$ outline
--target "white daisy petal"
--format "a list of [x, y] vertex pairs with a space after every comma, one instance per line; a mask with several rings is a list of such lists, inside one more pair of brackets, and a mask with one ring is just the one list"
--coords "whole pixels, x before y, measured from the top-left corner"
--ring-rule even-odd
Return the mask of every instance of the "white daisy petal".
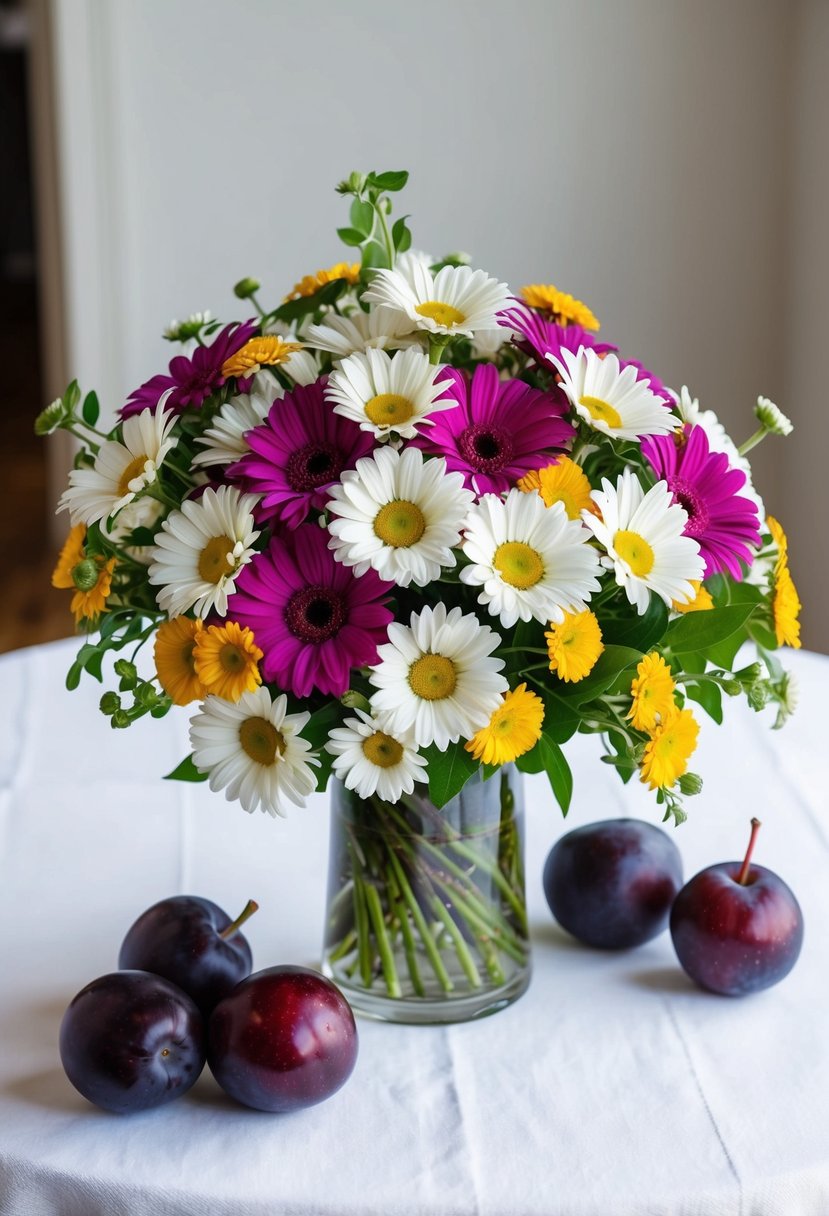
[[519, 620], [562, 623], [565, 613], [583, 612], [592, 594], [599, 590], [600, 559], [589, 543], [589, 535], [579, 521], [569, 519], [561, 502], [547, 508], [540, 496], [512, 488], [505, 501], [493, 494], [485, 495], [470, 511], [464, 526], [463, 550], [472, 564], [465, 567], [459, 576], [464, 583], [483, 588], [477, 600], [508, 629]]
[[508, 286], [491, 277], [481, 270], [472, 270], [467, 266], [445, 266], [434, 275], [421, 261], [412, 261], [393, 270], [380, 269], [375, 274], [363, 299], [388, 307], [405, 316], [418, 328], [429, 333], [474, 336], [477, 331], [500, 330], [497, 314], [507, 307], [510, 297]]
[[425, 458], [418, 448], [409, 447], [400, 452], [385, 446], [371, 456], [358, 460], [355, 469], [344, 472], [341, 481], [330, 488], [329, 509], [333, 517], [327, 528], [332, 536], [329, 545], [338, 561], [353, 568], [359, 577], [371, 566], [385, 580], [404, 586], [424, 586], [439, 576], [442, 568], [455, 566], [456, 559], [452, 549], [459, 543], [462, 524], [474, 495], [464, 487], [461, 473], [447, 472], [444, 458]]
[[335, 774], [348, 788], [364, 798], [376, 794], [382, 799], [391, 803], [397, 802], [403, 794], [412, 794], [415, 781], [427, 781], [426, 761], [416, 750], [411, 735], [394, 736], [383, 730], [375, 718], [357, 709], [358, 718], [346, 718], [344, 726], [333, 729], [325, 748], [334, 756], [333, 769]]
[[208, 487], [198, 499], [185, 500], [180, 510], [172, 511], [157, 534], [148, 576], [150, 583], [159, 587], [156, 598], [160, 608], [174, 618], [192, 608], [200, 618], [213, 609], [222, 617], [227, 613], [227, 600], [239, 571], [251, 560], [259, 533], [255, 528], [252, 510], [259, 496], [241, 493], [237, 488], [224, 485], [216, 489]]
[[370, 670], [370, 681], [377, 690], [370, 701], [373, 714], [381, 729], [400, 740], [410, 732], [418, 747], [435, 744], [442, 751], [462, 737], [468, 739], [487, 722], [509, 685], [500, 673], [504, 662], [492, 655], [502, 639], [472, 614], [464, 615], [458, 606], [447, 613], [444, 603], [412, 614], [409, 627], [398, 624], [389, 627], [389, 642], [378, 648], [379, 663]]
[[339, 359], [374, 348], [380, 349], [405, 347], [420, 340], [418, 335], [413, 333], [414, 325], [409, 319], [393, 309], [378, 307], [367, 313], [358, 310], [346, 316], [326, 315], [322, 323], [310, 325], [304, 339], [307, 345], [328, 353]]
[[399, 351], [392, 356], [381, 350], [369, 349], [365, 353], [353, 355], [343, 361], [329, 378], [325, 392], [326, 398], [334, 403], [334, 412], [357, 422], [363, 430], [375, 434], [380, 441], [391, 437], [414, 438], [419, 424], [429, 425], [429, 415], [458, 406], [454, 397], [440, 399], [450, 386], [439, 378], [444, 374], [444, 367], [431, 363], [427, 354], [418, 348]]
[[626, 468], [617, 480], [615, 487], [606, 479], [602, 479], [602, 489], [593, 491], [591, 496], [601, 512], [601, 519], [585, 509], [582, 513], [583, 521], [606, 551], [603, 564], [614, 572], [616, 580], [641, 616], [647, 609], [651, 590], [668, 604], [691, 601], [696, 593], [691, 583], [702, 581], [705, 565], [698, 543], [683, 534], [687, 519], [686, 511], [673, 501], [673, 496], [665, 481], [659, 481], [646, 493], [631, 469]]
[[223, 405], [210, 426], [195, 441], [205, 448], [195, 456], [192, 463], [197, 466], [223, 465], [236, 462], [250, 450], [245, 438], [246, 434], [262, 423], [267, 416], [274, 401], [285, 395], [282, 387], [268, 372], [261, 372], [256, 375], [251, 393], [234, 396]]
[[235, 704], [213, 695], [207, 697], [200, 710], [191, 720], [190, 739], [195, 767], [208, 775], [210, 788], [215, 791], [224, 789], [228, 801], [238, 800], [245, 811], [251, 813], [260, 807], [272, 816], [285, 814], [285, 800], [301, 807], [316, 787], [316, 775], [312, 769], [321, 763], [312, 752], [310, 743], [298, 734], [308, 721], [309, 714], [287, 714], [287, 698], [283, 694], [273, 699], [267, 688], [261, 687], [252, 692], [245, 692]]
[[562, 347], [560, 359], [552, 355], [547, 357], [561, 375], [561, 387], [580, 417], [597, 431], [615, 438], [636, 439], [646, 435], [669, 434], [676, 428], [676, 420], [662, 400], [653, 393], [645, 382], [637, 379], [636, 369], [631, 366], [621, 368], [617, 357], [610, 352], [600, 357], [593, 348], [580, 347], [577, 353]]

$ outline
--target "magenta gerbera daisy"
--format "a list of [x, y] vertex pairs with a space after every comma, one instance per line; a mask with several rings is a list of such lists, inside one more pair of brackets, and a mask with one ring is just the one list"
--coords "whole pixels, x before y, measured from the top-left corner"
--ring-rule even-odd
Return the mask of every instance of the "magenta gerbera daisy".
[[290, 528], [298, 527], [312, 509], [322, 510], [326, 504], [328, 487], [338, 480], [343, 470], [353, 468], [359, 458], [368, 455], [374, 445], [374, 435], [363, 431], [356, 422], [335, 413], [324, 396], [325, 378], [306, 386], [298, 386], [273, 405], [264, 423], [247, 433], [246, 439], [251, 451], [227, 470], [230, 476], [241, 481], [245, 488], [263, 497], [257, 510], [261, 519], [276, 515]]
[[743, 577], [742, 562], [750, 566], [760, 541], [757, 505], [739, 492], [746, 484], [745, 472], [730, 465], [727, 454], [710, 451], [706, 433], [701, 426], [687, 426], [678, 435], [652, 436], [642, 440], [642, 451], [659, 477], [667, 482], [674, 498], [689, 515], [683, 534], [696, 540], [706, 564], [705, 576], [726, 570], [737, 580]]
[[[169, 362], [169, 375], [160, 374], [153, 377], [134, 391], [119, 413], [124, 419], [149, 407], [155, 407], [162, 393], [172, 389], [165, 408], [176, 414], [189, 407], [200, 407], [208, 396], [224, 385], [226, 379], [221, 372], [224, 362], [247, 342], [259, 327], [254, 319], [243, 323], [232, 323], [224, 327], [209, 345], [198, 345], [191, 356], [178, 355]], [[247, 391], [247, 386], [237, 380], [239, 391]]]
[[616, 352], [617, 348], [611, 344], [597, 342], [593, 334], [577, 324], [562, 326], [550, 320], [541, 313], [519, 304], [498, 314], [499, 324], [516, 332], [521, 338], [515, 345], [532, 357], [542, 366], [549, 370], [548, 353], [560, 359], [562, 347], [577, 353], [580, 346], [593, 347], [599, 353]]
[[562, 450], [572, 437], [574, 428], [562, 417], [565, 406], [549, 393], [538, 390], [517, 379], [501, 381], [493, 364], [482, 364], [476, 368], [471, 381], [453, 368], [447, 368], [448, 394], [457, 400], [457, 407], [435, 415], [432, 429], [415, 442], [426, 451], [438, 453], [445, 457], [448, 470], [462, 472], [466, 485], [480, 495], [507, 491], [530, 470], [549, 463], [551, 452]]
[[315, 688], [324, 695], [341, 696], [348, 687], [351, 670], [376, 663], [378, 646], [387, 640], [387, 628], [394, 614], [384, 605], [392, 584], [381, 580], [372, 569], [357, 578], [351, 569], [337, 562], [328, 548], [328, 533], [310, 523], [283, 537], [272, 537], [269, 549], [255, 556], [236, 581], [236, 590], [228, 603], [228, 618], [250, 628], [263, 655], [261, 666], [264, 678], [299, 697], [307, 697]]

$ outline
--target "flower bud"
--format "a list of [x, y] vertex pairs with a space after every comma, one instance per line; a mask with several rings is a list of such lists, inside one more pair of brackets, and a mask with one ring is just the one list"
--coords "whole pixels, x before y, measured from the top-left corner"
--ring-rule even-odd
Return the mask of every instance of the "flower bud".
[[37, 417], [34, 424], [34, 431], [36, 435], [42, 437], [52, 433], [59, 428], [64, 420], [64, 406], [61, 398], [55, 398]]
[[766, 707], [771, 697], [771, 692], [766, 681], [758, 681], [754, 686], [747, 690], [747, 698], [749, 703], [754, 710], [758, 712]]
[[235, 284], [233, 290], [236, 297], [243, 300], [250, 298], [259, 290], [261, 285], [259, 281], [251, 277], [244, 277]]
[[110, 721], [112, 729], [127, 729], [131, 724], [131, 720], [129, 715], [124, 709], [119, 709], [111, 717]]
[[729, 696], [733, 697], [739, 695], [743, 690], [743, 686], [739, 680], [735, 678], [733, 679], [725, 678], [720, 681], [722, 690]]
[[703, 787], [703, 780], [699, 775], [691, 772], [686, 772], [679, 777], [679, 787], [682, 794], [686, 796], [693, 796], [699, 794]]
[[368, 712], [370, 708], [370, 704], [368, 700], [364, 695], [353, 689], [349, 689], [340, 697], [340, 701], [343, 706], [350, 709], [359, 709], [364, 712]]
[[76, 588], [83, 592], [90, 592], [98, 583], [99, 567], [93, 558], [84, 558], [73, 567], [71, 574], [72, 580]]
[[762, 678], [764, 670], [763, 666], [760, 662], [755, 662], [740, 670], [734, 673], [735, 678], [739, 681], [742, 687], [746, 689], [750, 688]]
[[787, 436], [793, 431], [793, 425], [789, 418], [780, 410], [778, 406], [767, 397], [759, 396], [754, 412], [759, 421], [769, 433], [781, 436]]
[[151, 683], [147, 682], [142, 682], [136, 689], [134, 694], [136, 704], [144, 708], [151, 708], [158, 702], [158, 693]]
[[108, 716], [112, 715], [121, 709], [121, 699], [114, 691], [107, 691], [102, 696], [99, 703], [99, 706], [102, 713]]
[[123, 691], [134, 688], [137, 682], [138, 676], [137, 669], [133, 663], [125, 659], [118, 659], [114, 664], [114, 668], [115, 674], [121, 678], [120, 686], [120, 690]]

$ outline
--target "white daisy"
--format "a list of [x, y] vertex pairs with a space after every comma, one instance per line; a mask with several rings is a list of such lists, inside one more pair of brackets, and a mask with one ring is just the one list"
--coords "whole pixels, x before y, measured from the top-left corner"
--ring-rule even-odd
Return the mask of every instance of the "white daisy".
[[756, 416], [766, 430], [772, 434], [785, 437], [792, 433], [793, 425], [791, 421], [772, 400], [764, 396], [758, 396], [754, 412]]
[[354, 790], [362, 799], [376, 794], [382, 799], [391, 803], [397, 802], [403, 794], [412, 794], [415, 781], [427, 781], [426, 761], [415, 749], [409, 735], [397, 738], [383, 730], [372, 716], [358, 709], [356, 718], [346, 718], [344, 726], [331, 730], [326, 749], [334, 756], [333, 771], [349, 790]]
[[121, 426], [122, 441], [107, 440], [102, 444], [91, 468], [78, 468], [70, 471], [69, 488], [62, 494], [57, 510], [68, 509], [73, 525], [83, 523], [88, 525], [103, 520], [119, 511], [156, 480], [158, 469], [178, 441], [170, 435], [176, 421], [175, 415], [165, 412], [164, 406], [169, 395], [168, 390], [156, 405], [126, 419]]
[[281, 365], [280, 370], [288, 375], [296, 384], [304, 386], [312, 384], [319, 378], [320, 372], [318, 361], [312, 352], [304, 348], [292, 353], [288, 358], [285, 363]]
[[606, 479], [602, 479], [602, 490], [594, 490], [590, 495], [601, 511], [601, 519], [586, 510], [581, 513], [584, 522], [607, 552], [601, 563], [614, 571], [616, 580], [640, 615], [646, 611], [651, 590], [659, 595], [670, 607], [674, 602], [687, 603], [695, 597], [694, 582], [702, 581], [705, 565], [697, 541], [682, 534], [689, 516], [674, 500], [666, 481], [658, 481], [646, 494], [632, 470], [626, 467], [614, 486]]
[[257, 495], [243, 494], [234, 487], [223, 485], [216, 489], [208, 487], [198, 499], [184, 501], [180, 510], [172, 511], [157, 534], [153, 557], [148, 576], [150, 583], [160, 587], [157, 596], [158, 606], [173, 618], [194, 607], [196, 617], [204, 617], [213, 609], [221, 616], [226, 616], [228, 594], [232, 593], [236, 576], [254, 554], [253, 544], [259, 536], [251, 510], [258, 501]]
[[362, 354], [355, 354], [342, 361], [329, 378], [325, 394], [327, 399], [334, 402], [334, 412], [358, 422], [362, 430], [374, 433], [382, 441], [394, 434], [402, 438], [415, 438], [418, 423], [431, 424], [428, 415], [457, 406], [455, 397], [439, 399], [449, 389], [449, 382], [439, 380], [445, 369], [431, 363], [427, 354], [419, 349], [400, 350], [391, 356], [382, 350], [370, 349]]
[[[101, 531], [105, 538], [117, 544], [122, 544], [129, 535], [139, 528], [154, 531], [165, 508], [164, 504], [154, 498], [144, 496], [136, 499], [118, 512], [109, 528], [106, 520], [101, 522]], [[126, 546], [126, 552], [135, 559], [148, 566], [153, 559], [153, 546], [150, 544]]]
[[582, 419], [596, 430], [614, 438], [636, 439], [645, 435], [668, 434], [676, 428], [676, 421], [671, 412], [643, 381], [637, 380], [637, 369], [630, 365], [621, 370], [618, 358], [612, 352], [600, 357], [592, 348], [580, 347], [577, 353], [562, 347], [560, 359], [552, 355], [546, 356], [561, 374], [561, 387]]
[[245, 438], [246, 434], [262, 423], [267, 416], [274, 401], [282, 397], [284, 393], [282, 386], [268, 373], [259, 372], [255, 377], [250, 393], [237, 395], [229, 399], [221, 408], [214, 418], [211, 425], [194, 441], [205, 448], [193, 458], [192, 464], [196, 467], [202, 466], [223, 465], [236, 462], [250, 450]]
[[410, 731], [418, 747], [435, 744], [442, 751], [462, 737], [468, 739], [488, 722], [508, 688], [507, 680], [499, 674], [505, 663], [492, 655], [502, 638], [458, 606], [448, 612], [443, 602], [411, 614], [410, 628], [394, 621], [388, 628], [389, 641], [378, 648], [379, 663], [371, 669], [370, 680], [377, 690], [371, 698], [371, 707], [382, 729], [399, 738]]
[[511, 342], [513, 334], [511, 330], [502, 326], [499, 330], [482, 330], [477, 332], [472, 340], [472, 356], [476, 359], [494, 361], [505, 346]]
[[400, 452], [386, 446], [357, 461], [355, 469], [343, 472], [340, 482], [330, 487], [328, 508], [334, 517], [327, 526], [332, 538], [328, 545], [337, 560], [353, 568], [358, 577], [372, 566], [382, 578], [402, 586], [424, 586], [440, 575], [441, 568], [456, 566], [456, 558], [452, 550], [459, 542], [463, 522], [475, 495], [464, 487], [462, 473], [448, 472], [443, 457], [427, 459], [418, 448], [409, 447]]
[[373, 348], [380, 349], [406, 347], [419, 342], [419, 334], [413, 333], [414, 325], [404, 314], [389, 308], [377, 307], [366, 313], [359, 309], [347, 316], [327, 315], [322, 323], [310, 326], [304, 339], [306, 343], [320, 351], [328, 352], [338, 359]]
[[589, 542], [589, 534], [579, 520], [570, 520], [562, 502], [547, 508], [541, 496], [511, 489], [505, 501], [495, 494], [487, 494], [471, 509], [464, 526], [463, 551], [473, 564], [463, 568], [459, 577], [466, 584], [484, 587], [477, 601], [498, 617], [505, 628], [511, 628], [518, 620], [563, 623], [566, 613], [583, 612], [592, 593], [599, 590], [600, 558]]
[[261, 687], [252, 692], [245, 692], [235, 704], [215, 695], [208, 696], [197, 714], [191, 719], [190, 740], [195, 767], [209, 776], [209, 786], [214, 791], [224, 790], [228, 801], [239, 801], [246, 812], [253, 813], [259, 806], [271, 816], [285, 815], [285, 800], [302, 807], [316, 787], [317, 779], [312, 767], [321, 763], [311, 751], [311, 744], [298, 734], [309, 720], [310, 713], [287, 714], [287, 700], [284, 694], [273, 699], [267, 688]]
[[435, 275], [419, 261], [413, 261], [401, 269], [377, 270], [363, 299], [391, 307], [405, 314], [417, 327], [430, 333], [473, 336], [478, 330], [495, 330], [500, 329], [496, 314], [507, 307], [510, 297], [508, 286], [491, 277], [481, 270], [472, 270], [467, 266], [445, 266]]

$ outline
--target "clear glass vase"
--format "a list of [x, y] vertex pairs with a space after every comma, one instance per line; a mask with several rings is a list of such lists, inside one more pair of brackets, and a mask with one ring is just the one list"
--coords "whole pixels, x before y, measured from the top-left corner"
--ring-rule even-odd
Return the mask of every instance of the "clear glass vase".
[[425, 795], [415, 792], [394, 804], [355, 795], [334, 779], [332, 786], [331, 835], [323, 971], [339, 986], [355, 1009], [377, 1019], [411, 1023], [459, 1022], [493, 1013], [520, 997], [530, 981], [530, 959], [524, 884], [524, 811], [520, 773], [508, 765], [485, 781], [476, 774], [456, 797], [439, 810]]

